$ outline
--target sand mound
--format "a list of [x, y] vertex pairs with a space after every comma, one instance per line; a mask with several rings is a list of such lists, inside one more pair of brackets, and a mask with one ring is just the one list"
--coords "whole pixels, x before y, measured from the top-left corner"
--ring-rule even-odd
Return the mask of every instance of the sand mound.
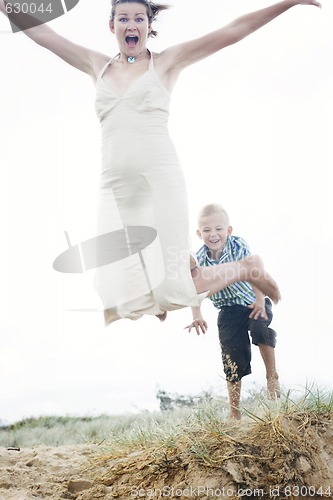
[[260, 421], [250, 425], [242, 423], [227, 434], [226, 427], [213, 425], [209, 433], [195, 429], [192, 434], [180, 433], [176, 440], [121, 452], [110, 452], [105, 444], [103, 450], [97, 446], [62, 446], [54, 448], [40, 446], [33, 449], [12, 450], [0, 449], [0, 500], [63, 499], [73, 500], [151, 498], [198, 498], [208, 499], [227, 498], [232, 500], [249, 497], [289, 499], [333, 498], [333, 415], [298, 414], [279, 416], [269, 422]]
[[[39, 446], [32, 449], [0, 449], [0, 500], [19, 500], [42, 499], [49, 498], [59, 500], [63, 498], [76, 498], [66, 495], [69, 490], [72, 477], [76, 477], [80, 475], [80, 470], [94, 452], [91, 446], [69, 446], [51, 447]], [[90, 488], [94, 485], [90, 482], [89, 486]]]

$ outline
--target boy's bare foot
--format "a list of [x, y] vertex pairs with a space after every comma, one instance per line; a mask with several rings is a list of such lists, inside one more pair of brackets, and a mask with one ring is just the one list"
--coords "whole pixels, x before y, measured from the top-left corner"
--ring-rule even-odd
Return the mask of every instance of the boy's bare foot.
[[268, 399], [273, 400], [279, 399], [281, 395], [279, 380], [278, 376], [273, 377], [267, 378], [267, 395]]
[[249, 276], [247, 280], [248, 281], [256, 286], [276, 304], [278, 303], [281, 298], [280, 291], [277, 284], [273, 278], [266, 272], [264, 268], [263, 263], [260, 257], [256, 255], [252, 255], [247, 258], [250, 267], [249, 272]]
[[229, 405], [230, 410], [229, 414], [229, 418], [233, 420], [237, 420], [237, 421], [241, 420], [240, 402], [241, 386], [241, 380], [240, 380], [236, 382], [227, 381], [227, 385], [229, 398]]
[[167, 316], [167, 311], [165, 311], [165, 312], [159, 315], [156, 315], [156, 316], [161, 322], [165, 321], [165, 320]]
[[240, 410], [235, 408], [231, 408], [230, 411], [229, 417], [230, 419], [240, 421], [242, 416]]

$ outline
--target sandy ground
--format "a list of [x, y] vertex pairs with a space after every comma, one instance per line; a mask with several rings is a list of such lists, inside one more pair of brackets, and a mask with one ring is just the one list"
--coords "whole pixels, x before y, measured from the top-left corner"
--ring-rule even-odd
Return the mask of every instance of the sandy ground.
[[14, 449], [0, 449], [0, 500], [71, 499], [76, 497], [76, 493], [92, 488], [92, 483], [84, 479], [84, 475], [81, 471], [93, 452], [92, 446], [67, 446], [51, 447], [39, 446], [32, 449], [23, 449], [19, 451]]
[[[139, 450], [115, 457], [103, 454], [98, 445], [85, 445], [50, 447], [38, 446], [31, 449], [0, 449], [0, 500], [33, 500], [37, 499], [72, 500], [156, 498], [200, 498], [204, 500], [251, 498], [259, 497], [269, 500], [276, 497], [281, 500], [298, 499], [302, 500], [333, 498], [333, 421], [329, 416], [308, 422], [303, 420], [282, 421], [278, 425], [268, 426], [268, 435], [263, 427], [254, 428], [253, 440], [246, 443], [246, 438], [236, 441], [233, 437], [215, 442], [220, 458], [217, 464], [209, 467], [192, 459], [189, 453], [183, 453], [179, 447], [171, 457], [162, 449]], [[98, 452], [101, 456], [96, 460]]]

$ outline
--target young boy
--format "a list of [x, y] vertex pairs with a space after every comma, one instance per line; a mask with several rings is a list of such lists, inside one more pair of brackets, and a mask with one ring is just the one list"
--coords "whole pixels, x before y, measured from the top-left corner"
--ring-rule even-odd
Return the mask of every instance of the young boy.
[[[219, 311], [218, 321], [219, 337], [221, 347], [223, 366], [227, 381], [231, 418], [241, 419], [240, 404], [241, 382], [242, 377], [251, 373], [251, 346], [248, 332], [250, 332], [253, 344], [258, 345], [266, 370], [268, 396], [271, 400], [280, 397], [280, 391], [278, 375], [275, 360], [276, 332], [269, 327], [272, 320], [272, 305], [270, 300], [257, 289], [246, 282], [238, 282], [209, 297]], [[209, 266], [242, 259], [250, 254], [247, 244], [241, 237], [233, 236], [227, 213], [220, 204], [211, 204], [203, 207], [199, 213], [197, 234], [204, 244], [197, 253], [198, 266]], [[207, 325], [203, 318], [199, 307], [192, 309], [194, 319], [188, 330], [195, 328], [198, 334], [206, 331]]]

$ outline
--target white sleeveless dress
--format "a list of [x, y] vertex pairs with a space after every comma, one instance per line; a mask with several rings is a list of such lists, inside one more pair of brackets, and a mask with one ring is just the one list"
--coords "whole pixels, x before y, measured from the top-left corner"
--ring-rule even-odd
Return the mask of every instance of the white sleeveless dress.
[[[102, 127], [102, 164], [98, 227], [98, 234], [114, 233], [125, 235], [113, 244], [112, 252], [118, 252], [118, 257], [109, 264], [98, 267], [95, 277], [95, 286], [102, 300], [106, 325], [121, 318], [139, 319], [144, 314], [154, 315], [184, 307], [198, 305], [198, 301], [208, 294], [198, 297], [190, 273], [189, 229], [187, 196], [185, 183], [174, 146], [168, 133], [168, 123], [170, 95], [162, 85], [154, 68], [152, 53], [148, 71], [138, 78], [123, 95], [119, 95], [102, 77], [111, 60], [103, 69], [96, 82], [96, 111]], [[142, 236], [150, 231], [149, 237]], [[120, 245], [116, 250], [113, 245]]]

